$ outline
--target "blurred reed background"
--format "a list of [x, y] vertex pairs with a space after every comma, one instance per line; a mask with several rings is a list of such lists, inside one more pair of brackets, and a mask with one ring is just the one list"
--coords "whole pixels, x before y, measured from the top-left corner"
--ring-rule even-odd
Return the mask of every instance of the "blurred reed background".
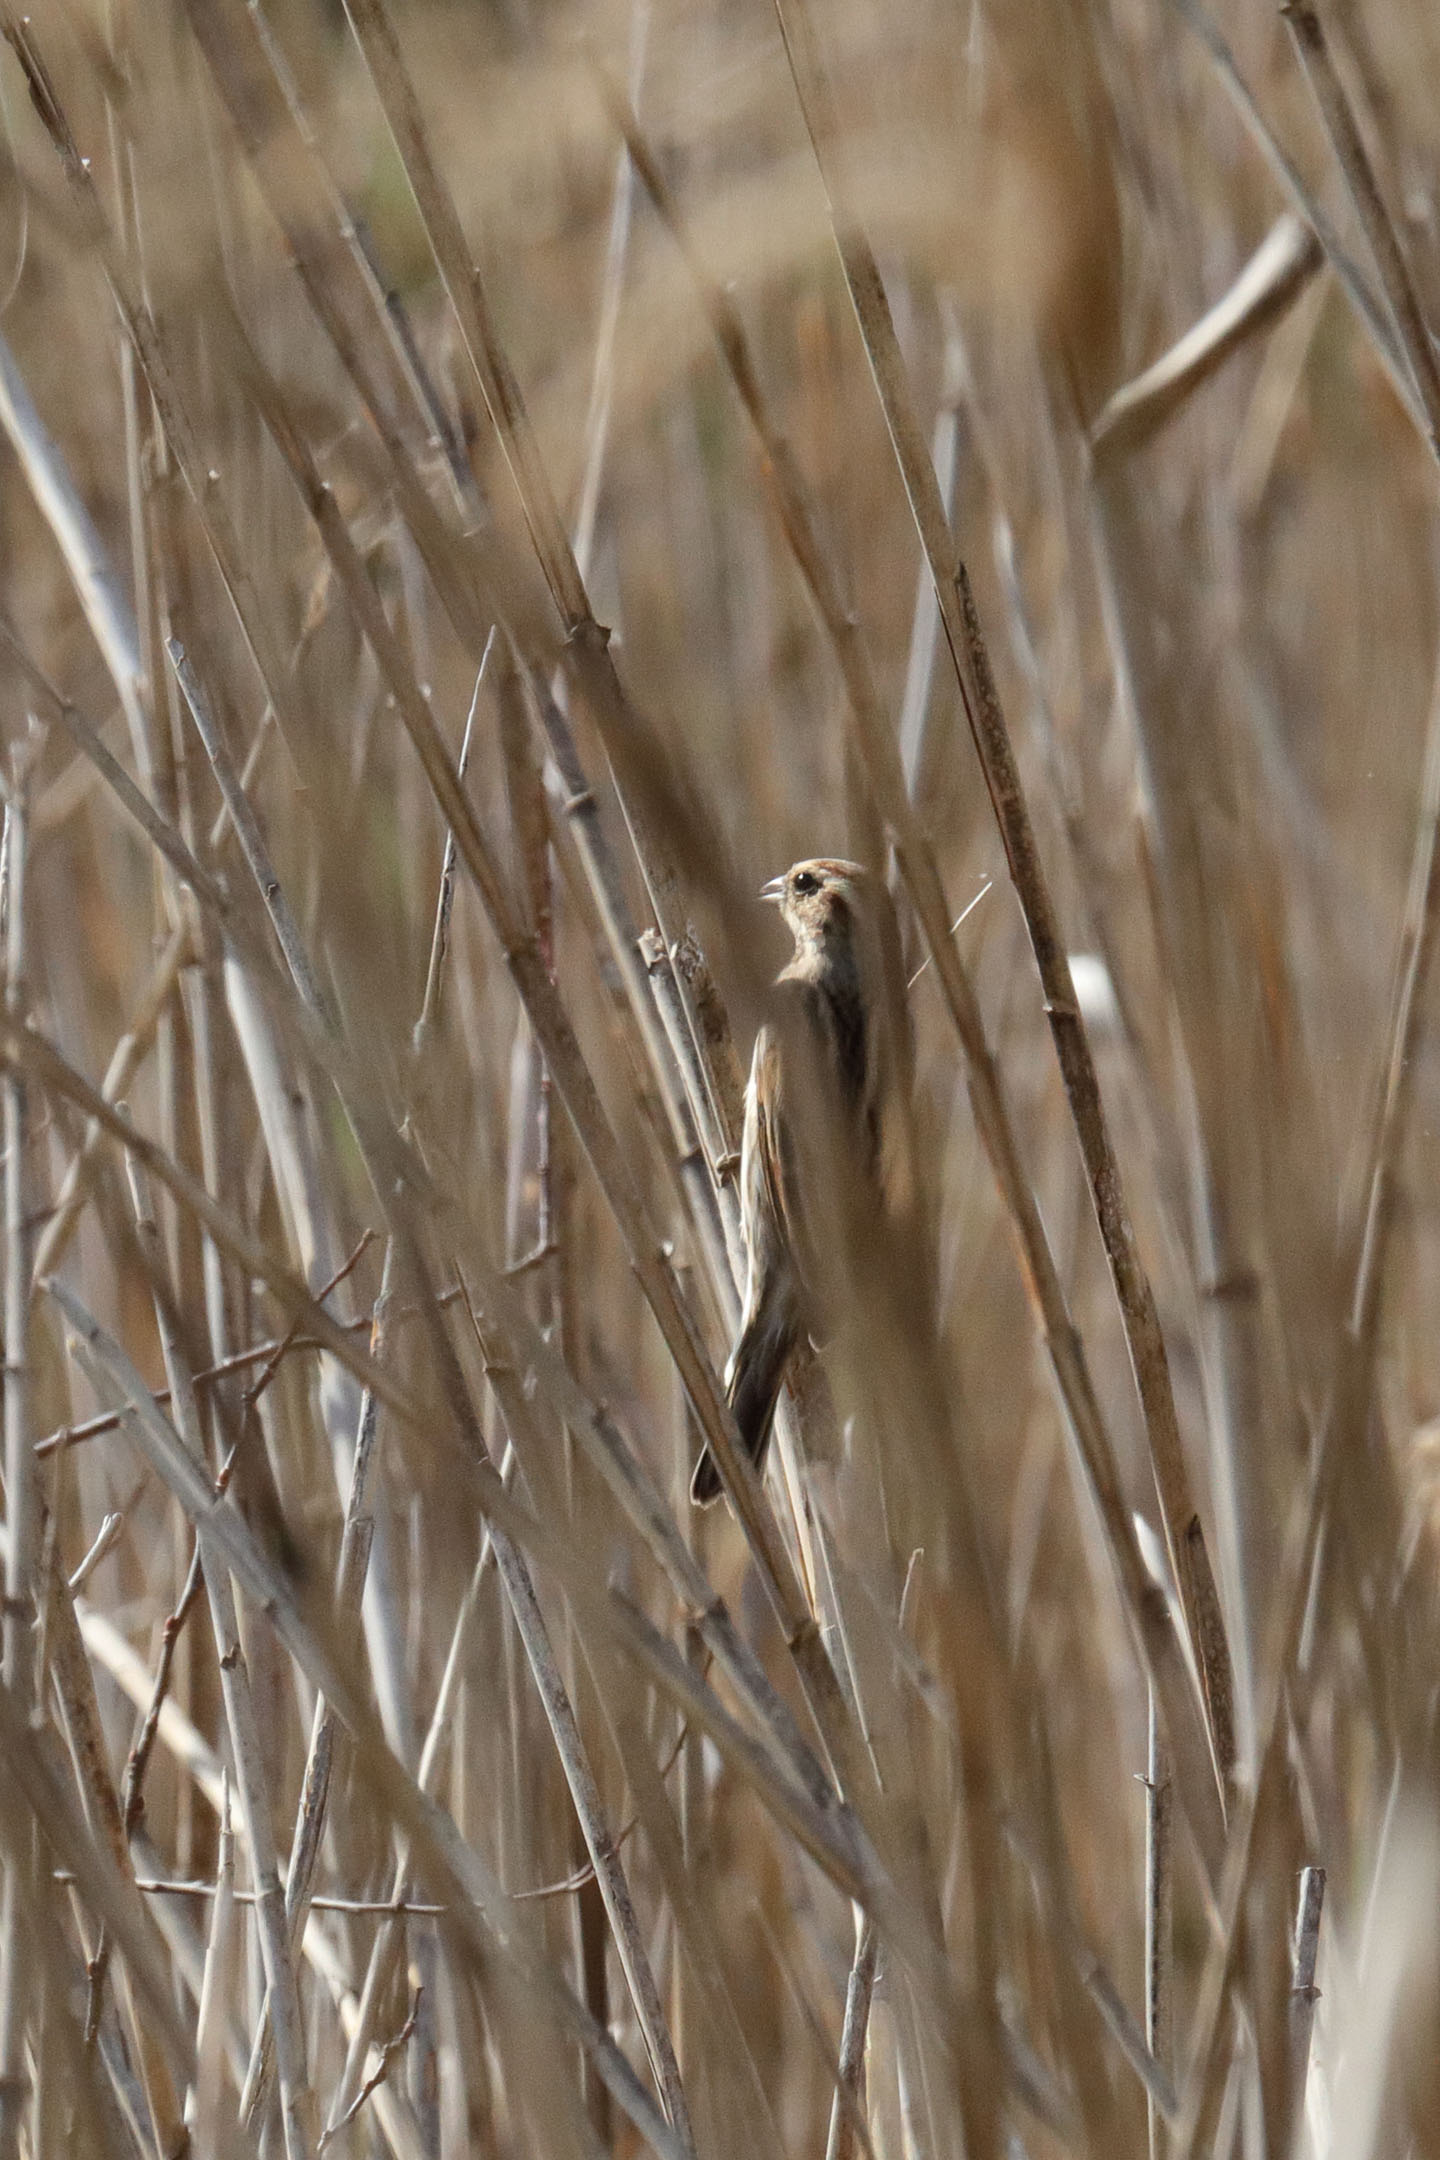
[[[0, 1776], [0, 2154], [202, 2154], [1018, 2156], [1399, 2156], [1440, 2151], [1440, 1889], [1435, 1670], [1440, 1361], [1433, 947], [1440, 756], [1435, 613], [1440, 18], [1425, 0], [1325, 0], [1321, 17], [1210, 0], [776, 1], [54, 0], [2, 25], [0, 710], [4, 733], [4, 1569]], [[764, 1491], [735, 1459], [717, 1383], [735, 1322], [739, 1084], [785, 939], [753, 894], [793, 858], [830, 852], [890, 866], [912, 981], [930, 1247], [797, 1382]], [[734, 1501], [701, 1518], [685, 1490], [705, 1436], [728, 1464]]]

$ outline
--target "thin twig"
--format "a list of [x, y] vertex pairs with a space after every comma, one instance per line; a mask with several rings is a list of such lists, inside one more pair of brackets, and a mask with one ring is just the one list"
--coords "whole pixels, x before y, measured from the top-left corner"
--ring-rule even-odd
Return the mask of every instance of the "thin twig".
[[[1145, 1989], [1145, 2040], [1153, 2059], [1169, 2075], [1172, 2061], [1174, 1969], [1173, 1916], [1174, 1881], [1172, 1776], [1170, 1760], [1152, 1694], [1149, 1710], [1149, 1746], [1146, 1784]], [[1147, 2100], [1150, 2160], [1164, 2160], [1164, 2119], [1153, 2094]]]
[[353, 2101], [339, 2120], [324, 2130], [316, 2152], [323, 2153], [332, 2139], [357, 2118], [366, 2103], [387, 2077], [394, 2061], [403, 2050], [415, 2029], [423, 1991], [417, 1988], [412, 1997], [407, 2015], [402, 2025], [381, 2047], [377, 2067], [368, 2077]]
[[1404, 408], [1417, 427], [1428, 434], [1427, 420], [1411, 374], [1392, 331], [1383, 302], [1342, 244], [1327, 215], [1263, 115], [1222, 33], [1198, 0], [1168, 0], [1207, 52], [1220, 82], [1246, 130], [1296, 212], [1316, 235], [1340, 286], [1375, 349]]
[[1322, 249], [1308, 226], [1288, 212], [1280, 218], [1223, 295], [1167, 352], [1109, 398], [1090, 429], [1091, 448], [1098, 457], [1131, 452], [1146, 442], [1178, 412], [1192, 393], [1249, 340], [1269, 329], [1303, 291], [1324, 260]]
[[1440, 460], [1440, 360], [1420, 306], [1414, 281], [1344, 87], [1333, 61], [1320, 15], [1306, 0], [1282, 0], [1281, 12], [1287, 22], [1372, 253], [1424, 411], [1431, 452]]
[[[192, 1380], [197, 1389], [204, 1390], [259, 1365], [272, 1366], [282, 1350], [288, 1355], [319, 1352], [329, 1346], [302, 1331], [287, 1330], [285, 1336], [266, 1339], [196, 1372]], [[57, 1429], [35, 1444], [37, 1460], [117, 1430], [123, 1422], [121, 1413], [105, 1412]], [[458, 1301], [463, 1293], [457, 1285], [436, 1292], [436, 1302], [443, 1310]], [[349, 1334], [363, 1335], [373, 1327], [372, 1314], [341, 1324]], [[398, 1306], [394, 1316], [396, 1324], [415, 1318], [414, 1306]], [[545, 1255], [539, 1253], [524, 1260], [507, 1273], [523, 1272]], [[157, 1387], [154, 1399], [163, 1404], [170, 1402], [169, 1388]], [[317, 1294], [322, 1301], [335, 1286], [334, 1280]]]
[[142, 1823], [144, 1811], [143, 1787], [169, 1688], [174, 1657], [181, 1635], [198, 1598], [201, 1580], [200, 1549], [197, 1539], [178, 1601], [161, 1626], [161, 1644], [150, 1700], [127, 1758], [124, 1778], [122, 1811], [125, 1835], [132, 1838]]

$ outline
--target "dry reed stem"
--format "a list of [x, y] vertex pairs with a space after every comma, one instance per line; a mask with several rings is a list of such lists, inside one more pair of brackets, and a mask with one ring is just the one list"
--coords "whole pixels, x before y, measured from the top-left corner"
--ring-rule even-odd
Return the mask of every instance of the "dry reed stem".
[[[203, 1523], [197, 1522], [198, 1553], [211, 1615], [240, 1811], [256, 1890], [260, 1941], [280, 2085], [286, 2160], [308, 2160], [316, 2148], [315, 2102], [309, 2083], [297, 1980], [274, 1837], [274, 1807], [264, 1760], [246, 1657], [241, 1643], [230, 1575], [223, 1556], [210, 1545]], [[132, 1161], [128, 1166], [136, 1229], [151, 1276], [157, 1324], [177, 1421], [172, 1436], [189, 1457], [198, 1479], [204, 1479], [205, 1443], [198, 1402], [173, 1316], [173, 1293], [144, 1167]], [[97, 1355], [94, 1370], [98, 1378], [105, 1370]]]
[[144, 674], [135, 624], [122, 589], [65, 462], [41, 422], [22, 373], [7, 343], [0, 337], [0, 417], [40, 509], [55, 536], [124, 711], [137, 756], [145, 741], [142, 713]]
[[1320, 15], [1306, 0], [1283, 0], [1281, 12], [1287, 22], [1375, 261], [1423, 409], [1431, 451], [1440, 460], [1440, 367], [1430, 330], [1424, 320], [1413, 277], [1384, 200], [1347, 95], [1333, 61]]
[[[52, 1560], [48, 1590], [45, 1633], [51, 1674], [91, 1834], [108, 1846], [122, 1882], [135, 1880], [123, 1813], [110, 1773], [101, 1718], [93, 1680], [75, 1610], [72, 1588]], [[139, 2009], [127, 1966], [121, 1962], [117, 1993], [147, 2097], [157, 2150], [162, 2160], [180, 2160], [189, 2138], [164, 2051]], [[131, 1914], [136, 1929], [146, 1928], [138, 1903]]]
[[[1175, 1964], [1173, 1926], [1174, 1884], [1172, 1765], [1152, 1699], [1150, 1704], [1146, 1799], [1145, 1969], [1145, 2042], [1160, 2070], [1170, 2073], [1173, 2042]], [[1153, 2094], [1148, 2096], [1149, 2160], [1164, 2160], [1163, 2115]]]
[[1319, 1992], [1315, 1984], [1321, 1921], [1327, 1879], [1325, 1868], [1310, 1866], [1303, 1871], [1298, 1896], [1294, 1949], [1294, 1964], [1289, 2013], [1290, 2063], [1292, 2099], [1296, 2124], [1303, 2124], [1315, 2005]]
[[[681, 2075], [620, 1856], [530, 1577], [511, 1541], [497, 1528], [493, 1533], [496, 1564], [511, 1605], [600, 1890], [665, 2109], [684, 2149], [693, 2153], [693, 2133]], [[552, 1515], [560, 1497], [538, 1477], [544, 1451], [517, 1372], [487, 1353], [487, 1369], [511, 1438], [522, 1460], [530, 1462], [544, 1510]]]
[[1304, 290], [1323, 262], [1323, 251], [1309, 228], [1291, 213], [1284, 213], [1220, 299], [1159, 359], [1109, 397], [1089, 431], [1090, 444], [1097, 458], [1129, 454], [1143, 445], [1181, 409], [1188, 397], [1249, 339], [1266, 333]]
[[871, 2000], [875, 1984], [879, 1945], [876, 1930], [868, 1915], [857, 1916], [855, 1953], [847, 1983], [836, 2083], [826, 2147], [826, 2160], [853, 2160], [857, 2129], [863, 2133], [864, 2060]]

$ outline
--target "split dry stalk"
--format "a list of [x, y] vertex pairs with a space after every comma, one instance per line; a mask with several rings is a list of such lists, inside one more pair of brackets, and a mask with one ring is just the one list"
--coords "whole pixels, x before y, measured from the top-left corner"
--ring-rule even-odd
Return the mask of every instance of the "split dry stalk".
[[[709, 1105], [709, 1091], [699, 1084], [700, 1053], [683, 1008], [677, 977], [657, 932], [640, 932], [628, 906], [618, 863], [606, 837], [597, 799], [584, 768], [565, 711], [538, 669], [527, 677], [531, 706], [537, 716], [559, 781], [560, 807], [570, 831], [605, 934], [607, 948], [619, 974], [664, 1109], [672, 1147], [715, 1292], [723, 1300], [729, 1265], [722, 1271], [715, 1266], [716, 1231], [727, 1206], [724, 1187], [717, 1207], [714, 1180], [725, 1150], [711, 1134], [701, 1155], [697, 1102]], [[657, 968], [668, 981], [652, 992], [649, 951], [641, 939], [655, 939]], [[657, 1009], [663, 995], [679, 1026], [672, 1031], [669, 1012]]]
[[1309, 1865], [1302, 1874], [1298, 1898], [1289, 2020], [1291, 2093], [1295, 2122], [1303, 2124], [1315, 2005], [1320, 1993], [1315, 1983], [1320, 1931], [1327, 1876], [1324, 1868]]
[[227, 1984], [235, 1905], [234, 1874], [234, 1834], [231, 1813], [230, 1783], [227, 1775], [223, 1786], [217, 1872], [196, 2021], [196, 2049], [195, 2122], [197, 2147], [200, 2153], [219, 2150]]

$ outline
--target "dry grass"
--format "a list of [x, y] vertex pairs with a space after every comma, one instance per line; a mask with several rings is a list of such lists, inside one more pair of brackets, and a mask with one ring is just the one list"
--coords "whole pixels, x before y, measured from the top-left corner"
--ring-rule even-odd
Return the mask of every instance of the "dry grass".
[[[1097, 2155], [1348, 2160], [1440, 2150], [1436, 1689], [1440, 1248], [1431, 977], [1440, 785], [1435, 587], [1440, 303], [1440, 27], [1423, 0], [1206, 14], [1199, 0], [585, 7], [64, 0], [4, 24], [0, 242], [0, 722], [4, 731], [4, 1570], [0, 1777], [0, 2154], [490, 2154]], [[797, 1380], [765, 1489], [736, 1462], [718, 1382], [736, 1315], [738, 1083], [780, 949], [750, 894], [794, 856], [843, 852], [890, 864], [911, 964], [931, 1252], [859, 1257], [867, 1309]], [[732, 1471], [733, 1504], [696, 1517], [685, 1487], [704, 1438]]]

